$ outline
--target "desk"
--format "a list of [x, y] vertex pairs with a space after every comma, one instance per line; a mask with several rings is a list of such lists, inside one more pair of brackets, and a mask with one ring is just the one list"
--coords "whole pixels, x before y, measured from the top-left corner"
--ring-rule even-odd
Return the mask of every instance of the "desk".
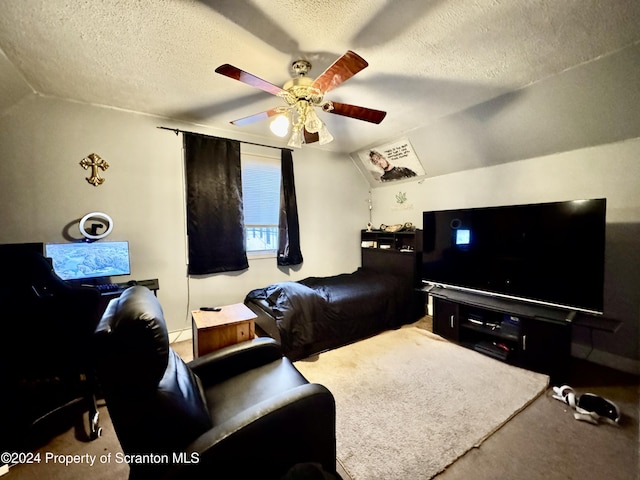
[[101, 298], [98, 307], [98, 318], [101, 318], [111, 300], [120, 297], [122, 293], [133, 285], [139, 285], [147, 287], [150, 290], [157, 296], [157, 292], [159, 289], [159, 283], [158, 279], [152, 279], [148, 280], [143, 280], [126, 282], [114, 284], [110, 284], [110, 289], [99, 288], [97, 285], [85, 284], [80, 285], [96, 288], [100, 291]]
[[120, 296], [125, 290], [135, 285], [144, 286], [153, 292], [157, 297], [157, 292], [159, 289], [159, 283], [158, 279], [151, 279], [147, 280], [132, 280], [128, 282], [118, 283], [96, 284], [98, 285], [86, 284], [81, 285], [92, 287], [98, 289], [103, 297], [115, 298]]
[[254, 321], [257, 315], [242, 303], [223, 306], [219, 312], [196, 310], [192, 312], [193, 354], [195, 358], [224, 347], [255, 338], [255, 325]]

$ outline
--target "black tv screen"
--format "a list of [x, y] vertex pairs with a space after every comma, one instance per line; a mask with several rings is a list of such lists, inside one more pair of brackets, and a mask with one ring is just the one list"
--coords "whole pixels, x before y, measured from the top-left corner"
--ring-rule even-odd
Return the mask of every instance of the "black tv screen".
[[602, 314], [603, 307], [604, 262], [606, 218], [606, 198], [548, 203], [423, 212], [423, 238], [422, 279], [425, 283], [468, 290], [581, 311]]

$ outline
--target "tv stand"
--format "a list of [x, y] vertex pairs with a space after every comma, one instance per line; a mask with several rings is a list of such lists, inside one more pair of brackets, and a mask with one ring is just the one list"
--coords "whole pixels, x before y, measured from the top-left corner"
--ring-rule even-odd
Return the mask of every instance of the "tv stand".
[[576, 312], [539, 305], [435, 286], [430, 288], [428, 293], [433, 298], [433, 326], [435, 333], [459, 344], [511, 364], [550, 375], [552, 383], [560, 383], [568, 381], [569, 367], [571, 355], [571, 323]]

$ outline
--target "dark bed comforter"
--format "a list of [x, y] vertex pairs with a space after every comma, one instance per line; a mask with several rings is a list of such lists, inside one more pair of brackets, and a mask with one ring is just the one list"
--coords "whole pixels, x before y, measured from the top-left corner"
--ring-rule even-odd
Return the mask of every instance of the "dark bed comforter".
[[335, 346], [366, 337], [374, 333], [397, 326], [410, 321], [411, 288], [407, 284], [406, 279], [362, 269], [350, 274], [342, 274], [330, 277], [311, 277], [295, 282], [281, 282], [249, 292], [244, 302], [250, 305], [252, 301], [275, 320], [281, 338], [282, 347], [285, 353], [293, 351], [317, 351], [313, 346], [330, 344]]

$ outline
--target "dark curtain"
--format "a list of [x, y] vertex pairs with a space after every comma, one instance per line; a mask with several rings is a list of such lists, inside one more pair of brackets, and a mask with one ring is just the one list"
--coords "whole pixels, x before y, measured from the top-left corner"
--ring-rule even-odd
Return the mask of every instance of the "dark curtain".
[[280, 204], [279, 231], [279, 242], [277, 264], [282, 266], [302, 264], [303, 260], [302, 254], [300, 248], [300, 239], [297, 206], [295, 188], [292, 153], [290, 150], [283, 149], [281, 152], [281, 170], [282, 174]]
[[241, 174], [240, 142], [195, 134], [183, 133], [186, 169], [187, 197], [187, 225], [189, 260], [188, 273], [198, 275], [247, 269], [248, 263], [245, 248]]

